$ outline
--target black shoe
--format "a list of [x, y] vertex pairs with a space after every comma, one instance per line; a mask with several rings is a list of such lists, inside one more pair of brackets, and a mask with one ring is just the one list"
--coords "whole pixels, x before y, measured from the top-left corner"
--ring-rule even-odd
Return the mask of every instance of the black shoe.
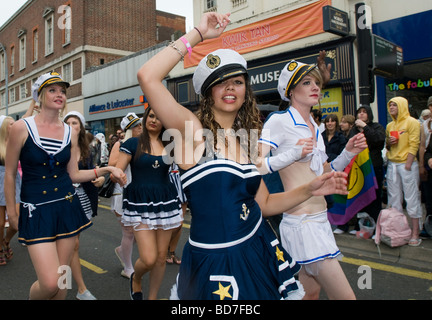
[[143, 296], [142, 292], [133, 292], [133, 281], [134, 273], [132, 273], [130, 277], [130, 294], [131, 300], [143, 300]]

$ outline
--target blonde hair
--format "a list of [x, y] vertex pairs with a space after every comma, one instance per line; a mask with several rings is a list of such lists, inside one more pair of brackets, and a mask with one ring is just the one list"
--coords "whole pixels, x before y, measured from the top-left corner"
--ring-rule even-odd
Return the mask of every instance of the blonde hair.
[[12, 117], [8, 116], [4, 119], [4, 120], [0, 128], [0, 164], [3, 165], [5, 164], [7, 141], [9, 135], [9, 131], [8, 128], [10, 124], [11, 120], [13, 123], [14, 119]]

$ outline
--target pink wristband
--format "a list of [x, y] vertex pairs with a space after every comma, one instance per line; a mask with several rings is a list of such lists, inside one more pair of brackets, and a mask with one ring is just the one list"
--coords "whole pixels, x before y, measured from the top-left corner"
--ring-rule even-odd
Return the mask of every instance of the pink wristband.
[[192, 48], [190, 44], [187, 39], [183, 36], [179, 39], [184, 43], [184, 44], [186, 47], [189, 54], [189, 58], [190, 56], [191, 58]]

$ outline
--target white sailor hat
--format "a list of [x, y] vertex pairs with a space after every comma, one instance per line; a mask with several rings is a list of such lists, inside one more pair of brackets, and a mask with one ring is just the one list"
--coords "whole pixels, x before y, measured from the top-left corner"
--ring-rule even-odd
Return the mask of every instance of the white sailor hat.
[[216, 83], [228, 78], [242, 74], [247, 74], [247, 62], [240, 54], [233, 50], [229, 49], [219, 49], [204, 57], [200, 62], [193, 76], [193, 84], [196, 93], [204, 95], [208, 88], [209, 88]]
[[38, 97], [41, 91], [45, 86], [56, 83], [63, 83], [67, 89], [70, 85], [70, 84], [62, 79], [59, 73], [55, 72], [49, 72], [51, 73], [46, 73], [40, 76], [32, 86], [31, 91], [32, 89], [32, 96], [35, 101], [38, 101]]
[[8, 116], [2, 115], [0, 115], [0, 128], [2, 126], [3, 122], [6, 118]]
[[128, 113], [122, 120], [120, 124], [122, 130], [125, 131], [129, 129], [134, 127], [139, 124], [141, 119], [134, 113]]
[[284, 66], [280, 75], [278, 82], [278, 91], [282, 100], [286, 101], [290, 101], [289, 96], [289, 91], [295, 87], [301, 79], [302, 79], [312, 70], [317, 67], [314, 65], [310, 65], [293, 60]]
[[80, 112], [76, 111], [70, 111], [64, 116], [63, 121], [66, 122], [68, 117], [73, 116], [78, 117], [81, 122], [83, 127], [85, 128], [85, 119], [83, 115]]

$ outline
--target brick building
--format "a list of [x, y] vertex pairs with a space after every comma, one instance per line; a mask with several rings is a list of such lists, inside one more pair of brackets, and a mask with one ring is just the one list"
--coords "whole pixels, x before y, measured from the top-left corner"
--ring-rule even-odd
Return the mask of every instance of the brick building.
[[[82, 76], [86, 70], [105, 64], [170, 39], [185, 32], [185, 18], [156, 10], [155, 0], [122, 0], [120, 5], [118, 0], [67, 0], [63, 1], [41, 0], [28, 0], [0, 29], [0, 114], [7, 114], [17, 117], [26, 111], [31, 100], [31, 85], [43, 72], [58, 71], [71, 85], [68, 91], [68, 109], [83, 112]], [[6, 111], [6, 76], [8, 76], [8, 107]]]

